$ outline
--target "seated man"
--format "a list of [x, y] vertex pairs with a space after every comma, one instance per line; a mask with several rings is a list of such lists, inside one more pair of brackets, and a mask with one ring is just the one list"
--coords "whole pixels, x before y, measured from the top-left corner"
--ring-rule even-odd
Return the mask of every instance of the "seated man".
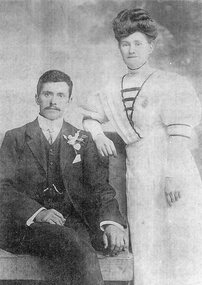
[[97, 154], [97, 150], [89, 134], [74, 127], [63, 120], [63, 115], [72, 93], [72, 82], [69, 76], [60, 71], [50, 70], [43, 74], [38, 81], [36, 99], [40, 111], [37, 119], [19, 128], [14, 129], [6, 133], [0, 152], [0, 227], [0, 246], [12, 252], [27, 253], [48, 259], [52, 267], [53, 279], [60, 284], [91, 285], [103, 284], [102, 278], [95, 250], [92, 246], [90, 236], [97, 230], [103, 229], [103, 244], [113, 255], [124, 249], [127, 243], [124, 229], [126, 225], [119, 211], [118, 204], [115, 198], [115, 190], [107, 183], [107, 166]]

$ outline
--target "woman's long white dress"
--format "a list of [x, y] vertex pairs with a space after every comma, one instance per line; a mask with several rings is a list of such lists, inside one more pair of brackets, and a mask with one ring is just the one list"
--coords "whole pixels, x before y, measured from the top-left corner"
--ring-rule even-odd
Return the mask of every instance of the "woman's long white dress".
[[[185, 78], [173, 73], [166, 73], [158, 70], [147, 80], [135, 100], [132, 118], [134, 129], [127, 118], [122, 99], [120, 82], [108, 88], [100, 97], [102, 112], [90, 114], [96, 119], [107, 117], [111, 122], [116, 130], [126, 143], [127, 161], [127, 207], [131, 238], [132, 249], [134, 254], [134, 273], [135, 285], [202, 285], [202, 184], [198, 170], [189, 149], [184, 144], [177, 147], [170, 142], [171, 137], [190, 137], [192, 128], [200, 122], [200, 103], [191, 84]], [[165, 177], [172, 177], [173, 190], [181, 191], [181, 199], [171, 207], [167, 203], [165, 195]], [[135, 97], [136, 94], [131, 91], [124, 94], [125, 98]]]

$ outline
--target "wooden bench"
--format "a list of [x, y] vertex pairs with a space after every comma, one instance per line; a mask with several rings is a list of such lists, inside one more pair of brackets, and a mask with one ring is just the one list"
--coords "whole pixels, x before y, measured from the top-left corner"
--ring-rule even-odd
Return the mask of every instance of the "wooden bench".
[[[43, 281], [48, 280], [50, 275], [49, 273], [50, 271], [49, 267], [48, 262], [39, 258], [28, 255], [16, 255], [0, 249], [0, 281], [5, 280], [39, 280]], [[117, 256], [113, 257], [104, 256], [98, 253], [98, 257], [104, 281], [119, 281], [128, 282], [125, 284], [132, 284], [133, 276], [133, 257], [132, 253], [128, 252], [123, 252]], [[119, 201], [120, 209], [123, 215], [126, 216], [126, 207], [125, 184], [125, 151], [124, 144], [118, 135], [111, 133], [106, 134], [115, 142], [116, 147], [118, 151], [118, 158], [110, 158], [109, 165], [109, 180], [112, 186], [116, 189], [117, 195], [117, 200]]]
[[[0, 280], [49, 280], [50, 273], [48, 262], [43, 260], [39, 258], [28, 255], [16, 255], [0, 249]], [[115, 257], [109, 257], [98, 254], [99, 261], [104, 281], [125, 281], [129, 283], [133, 278], [133, 258], [131, 253], [125, 252], [127, 253], [122, 253]]]

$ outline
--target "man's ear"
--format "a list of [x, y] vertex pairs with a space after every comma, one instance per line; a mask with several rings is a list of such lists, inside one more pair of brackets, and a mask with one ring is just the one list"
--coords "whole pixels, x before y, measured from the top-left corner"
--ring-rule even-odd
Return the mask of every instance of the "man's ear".
[[39, 104], [39, 98], [38, 94], [35, 94], [35, 101], [38, 106]]

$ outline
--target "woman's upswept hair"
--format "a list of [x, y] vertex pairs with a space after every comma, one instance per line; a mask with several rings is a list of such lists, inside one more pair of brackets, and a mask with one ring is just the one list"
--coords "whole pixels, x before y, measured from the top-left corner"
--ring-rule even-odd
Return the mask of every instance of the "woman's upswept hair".
[[138, 31], [145, 34], [147, 37], [149, 41], [155, 40], [157, 36], [158, 35], [156, 22], [151, 18], [148, 12], [143, 9], [137, 8], [135, 9], [126, 9], [120, 12], [117, 16], [113, 21], [113, 30], [116, 38], [118, 42], [122, 39]]

